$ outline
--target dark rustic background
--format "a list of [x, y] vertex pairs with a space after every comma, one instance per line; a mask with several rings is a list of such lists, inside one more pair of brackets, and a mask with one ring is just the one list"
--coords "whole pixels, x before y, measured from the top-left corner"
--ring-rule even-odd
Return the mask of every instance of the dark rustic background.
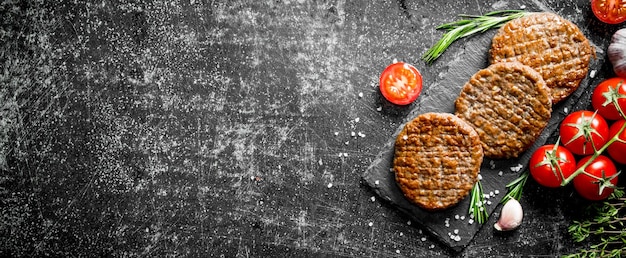
[[[410, 112], [412, 106], [396, 107], [384, 101], [377, 88], [380, 71], [395, 59], [412, 63], [424, 74], [425, 87], [440, 79], [460, 51], [483, 51], [487, 49], [465, 49], [470, 38], [459, 41], [431, 67], [418, 59], [443, 33], [434, 29], [438, 24], [453, 21], [459, 13], [478, 14], [501, 9], [551, 10], [578, 24], [602, 55], [618, 25], [605, 25], [594, 19], [587, 0], [569, 1], [528, 0], [520, 1], [408, 1], [290, 0], [266, 1], [239, 0], [219, 1], [196, 0], [174, 1], [1, 1], [0, 8], [0, 256], [204, 256], [249, 257], [277, 256], [414, 257], [453, 256], [556, 256], [573, 252], [586, 245], [573, 243], [565, 228], [578, 217], [583, 203], [569, 188], [546, 190], [529, 180], [522, 203], [526, 214], [520, 230], [500, 234], [491, 228], [497, 217], [493, 215], [466, 249], [459, 253], [450, 250], [393, 207], [378, 198], [360, 178]], [[601, 63], [591, 83], [613, 75], [609, 64]]]

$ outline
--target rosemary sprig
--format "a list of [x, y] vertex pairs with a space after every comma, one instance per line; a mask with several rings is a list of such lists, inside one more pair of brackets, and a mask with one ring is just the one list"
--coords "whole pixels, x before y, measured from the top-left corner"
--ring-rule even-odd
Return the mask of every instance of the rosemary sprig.
[[483, 188], [480, 180], [478, 180], [473, 187], [471, 192], [470, 205], [468, 213], [469, 213], [470, 217], [480, 224], [482, 224], [487, 221], [489, 215], [487, 211], [484, 206], [486, 202], [484, 197]]
[[529, 176], [529, 171], [525, 170], [520, 176], [506, 185], [507, 190], [507, 194], [503, 197], [500, 203], [505, 203], [512, 198], [518, 200], [520, 200], [522, 196], [523, 190], [523, 188]]
[[581, 242], [594, 236], [592, 239], [599, 242], [591, 244], [588, 249], [582, 249], [577, 252], [563, 257], [620, 257], [626, 255], [626, 231], [624, 227], [626, 224], [626, 198], [624, 198], [624, 192], [620, 189], [616, 189], [610, 197], [605, 201], [588, 207], [587, 211], [592, 213], [592, 218], [581, 221], [575, 221], [568, 227], [568, 231], [571, 235], [575, 242]]
[[501, 26], [505, 23], [511, 20], [522, 17], [530, 13], [529, 12], [518, 10], [503, 10], [491, 12], [483, 15], [464, 15], [466, 14], [458, 15], [464, 19], [440, 25], [436, 29], [446, 30], [441, 39], [434, 45], [422, 56], [422, 60], [429, 64], [433, 63], [437, 58], [441, 56], [450, 45], [455, 41], [462, 38], [470, 36], [477, 33], [482, 33], [490, 29], [497, 28]]

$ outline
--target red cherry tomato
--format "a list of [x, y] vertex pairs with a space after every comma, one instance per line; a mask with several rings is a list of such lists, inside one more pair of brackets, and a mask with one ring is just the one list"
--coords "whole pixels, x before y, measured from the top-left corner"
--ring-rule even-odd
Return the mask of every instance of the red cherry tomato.
[[402, 62], [398, 62], [390, 65], [383, 71], [380, 77], [380, 89], [383, 96], [390, 102], [399, 105], [406, 105], [412, 103], [420, 94], [422, 90], [422, 76], [416, 68], [409, 64]]
[[591, 0], [591, 7], [592, 11], [597, 18], [601, 21], [605, 23], [612, 24], [617, 24], [626, 21], [626, 1], [620, 0]]
[[[608, 197], [614, 190], [611, 186], [602, 187], [599, 178], [604, 178], [614, 186], [616, 186], [618, 182], [617, 171], [616, 167], [612, 161], [607, 157], [599, 154], [585, 169], [585, 171], [593, 176], [593, 177], [583, 173], [576, 176], [573, 180], [573, 184], [576, 192], [584, 198], [592, 201], [602, 200]], [[578, 168], [587, 162], [592, 156], [587, 156], [579, 161]]]
[[609, 139], [608, 123], [600, 115], [590, 111], [582, 110], [571, 113], [565, 117], [561, 123], [559, 130], [559, 134], [564, 147], [565, 147], [573, 153], [580, 155], [588, 155], [594, 153], [594, 150], [600, 149]]
[[[622, 164], [626, 164], [626, 129], [619, 134], [619, 139], [625, 142], [615, 141], [608, 147], [607, 151], [610, 157], [616, 162]], [[620, 120], [611, 125], [609, 132], [612, 138], [618, 133], [621, 128], [626, 122], [625, 120]]]
[[576, 168], [576, 162], [572, 153], [564, 147], [550, 144], [548, 145], [544, 145], [538, 148], [532, 155], [530, 159], [529, 166], [530, 174], [536, 182], [543, 186], [551, 188], [555, 188], [560, 186], [564, 178], [566, 178], [572, 175]]
[[602, 117], [608, 120], [617, 120], [621, 118], [621, 116], [614, 103], [615, 99], [623, 112], [626, 112], [626, 80], [623, 78], [615, 77], [604, 80], [597, 85], [592, 94], [592, 106]]

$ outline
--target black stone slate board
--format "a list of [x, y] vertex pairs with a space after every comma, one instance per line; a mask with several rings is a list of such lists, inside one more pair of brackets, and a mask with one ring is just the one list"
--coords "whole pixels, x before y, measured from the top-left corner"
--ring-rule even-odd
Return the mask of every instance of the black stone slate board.
[[[415, 222], [454, 251], [461, 251], [468, 245], [474, 236], [483, 225], [475, 222], [472, 224], [468, 223], [469, 196], [454, 207], [438, 212], [430, 212], [423, 210], [407, 201], [396, 184], [394, 174], [391, 170], [394, 153], [393, 148], [396, 135], [402, 130], [404, 123], [397, 130], [363, 175], [364, 182], [381, 198], [390, 203], [399, 210], [406, 214]], [[493, 36], [496, 32], [492, 31], [484, 34], [475, 36], [464, 42], [465, 46], [447, 66], [447, 71], [441, 73], [433, 84], [424, 86], [424, 91], [405, 120], [405, 124], [420, 114], [430, 112], [439, 112], [454, 113], [454, 102], [464, 85], [475, 72], [488, 66], [488, 50]], [[591, 60], [588, 76], [582, 81], [579, 89], [567, 99], [553, 106], [553, 113], [548, 125], [531, 148], [516, 159], [500, 160], [484, 159], [480, 172], [485, 195], [499, 190], [497, 195], [488, 199], [493, 204], [485, 206], [491, 217], [506, 193], [506, 184], [518, 177], [521, 172], [525, 170], [531, 154], [538, 147], [546, 143], [547, 139], [557, 130], [560, 122], [566, 115], [572, 112], [571, 107], [579, 101], [583, 92], [592, 84], [593, 79], [590, 74], [595, 73], [605, 56], [600, 49], [595, 48], [597, 53], [597, 58]], [[454, 235], [456, 228], [460, 237], [460, 242], [451, 238], [450, 234]], [[514, 170], [510, 168], [522, 165], [521, 170]], [[456, 219], [456, 214], [460, 217], [465, 216], [465, 219]], [[501, 170], [503, 175], [498, 175]]]

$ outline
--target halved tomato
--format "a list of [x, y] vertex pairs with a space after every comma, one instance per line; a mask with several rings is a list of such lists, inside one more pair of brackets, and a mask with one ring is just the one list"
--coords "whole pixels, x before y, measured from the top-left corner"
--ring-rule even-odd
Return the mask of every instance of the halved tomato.
[[612, 24], [618, 24], [626, 21], [626, 0], [591, 0], [591, 8], [595, 16], [601, 21], [605, 23]]
[[422, 76], [416, 68], [409, 64], [402, 62], [397, 62], [388, 66], [382, 73], [380, 77], [380, 91], [385, 98], [392, 103], [399, 105], [406, 105], [412, 103], [420, 94], [422, 90]]

